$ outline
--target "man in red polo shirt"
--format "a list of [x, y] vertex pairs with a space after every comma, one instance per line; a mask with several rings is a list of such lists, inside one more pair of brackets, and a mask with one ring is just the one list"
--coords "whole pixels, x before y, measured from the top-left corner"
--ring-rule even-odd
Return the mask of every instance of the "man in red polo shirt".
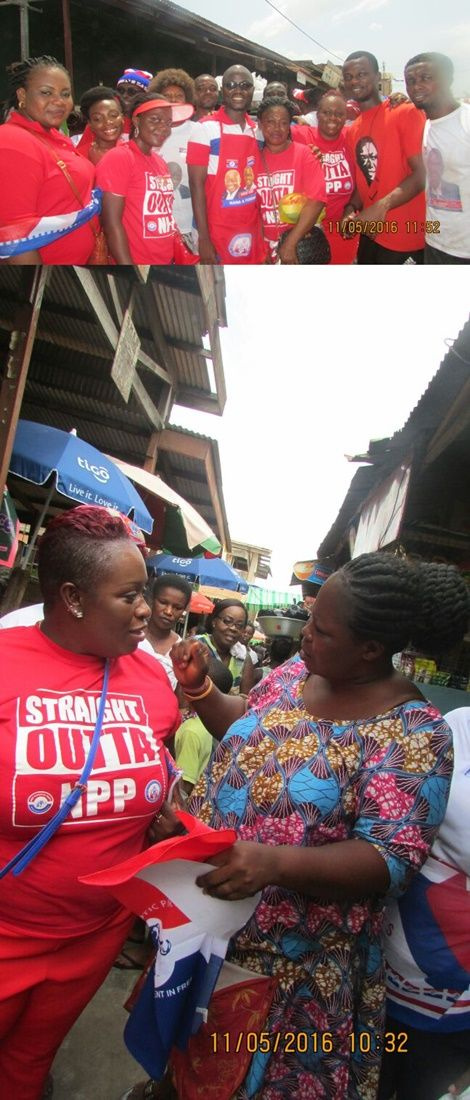
[[349, 55], [343, 67], [345, 93], [359, 104], [361, 114], [345, 132], [357, 166], [355, 194], [345, 209], [345, 214], [355, 225], [360, 236], [358, 264], [402, 264], [411, 259], [418, 264], [423, 262], [424, 248], [425, 199], [424, 194], [425, 175], [422, 157], [422, 141], [425, 118], [410, 102], [392, 109], [387, 101], [382, 101], [379, 91], [380, 72], [376, 58], [364, 50]]
[[240, 65], [234, 65], [225, 72], [222, 79], [223, 106], [199, 124], [197, 135], [193, 135], [187, 149], [187, 162], [194, 215], [199, 235], [199, 255], [202, 263], [254, 264], [263, 262], [267, 252], [263, 239], [258, 193], [246, 183], [252, 173], [245, 171], [251, 168], [255, 177], [261, 163], [255, 135], [255, 123], [246, 113], [251, 103], [254, 89], [253, 79], [249, 70]]

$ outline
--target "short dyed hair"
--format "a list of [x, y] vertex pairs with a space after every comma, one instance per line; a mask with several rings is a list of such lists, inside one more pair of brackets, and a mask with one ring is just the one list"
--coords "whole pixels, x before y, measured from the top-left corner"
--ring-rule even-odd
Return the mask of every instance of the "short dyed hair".
[[106, 574], [109, 563], [109, 544], [119, 542], [137, 545], [131, 536], [124, 520], [119, 516], [113, 516], [103, 507], [82, 505], [61, 514], [50, 521], [38, 544], [38, 573], [39, 583], [45, 606], [50, 607], [58, 600], [61, 586], [68, 581], [84, 591], [92, 591]]

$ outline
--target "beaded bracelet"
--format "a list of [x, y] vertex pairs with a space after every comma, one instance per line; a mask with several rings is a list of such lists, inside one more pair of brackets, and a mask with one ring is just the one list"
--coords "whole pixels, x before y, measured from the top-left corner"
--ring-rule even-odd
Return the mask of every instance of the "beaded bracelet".
[[202, 686], [204, 690], [202, 692], [195, 694], [183, 688], [184, 694], [190, 699], [195, 701], [200, 700], [204, 698], [209, 695], [212, 690], [214, 685], [212, 680], [207, 676], [206, 676]]

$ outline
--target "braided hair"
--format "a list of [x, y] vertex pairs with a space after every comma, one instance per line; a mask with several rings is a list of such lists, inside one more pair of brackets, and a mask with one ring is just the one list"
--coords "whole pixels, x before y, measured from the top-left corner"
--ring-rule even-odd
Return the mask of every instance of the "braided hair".
[[470, 610], [469, 592], [462, 576], [455, 566], [441, 563], [414, 562], [385, 553], [362, 554], [346, 564], [338, 571], [348, 595], [349, 612], [348, 625], [355, 635], [364, 640], [374, 640], [382, 643], [387, 654], [393, 654], [412, 644], [419, 650], [433, 654], [443, 653], [462, 640], [468, 625]]
[[11, 63], [6, 69], [8, 79], [9, 91], [9, 95], [5, 105], [7, 111], [18, 106], [16, 93], [19, 88], [27, 87], [28, 79], [32, 71], [39, 68], [59, 68], [69, 77], [67, 69], [55, 57], [47, 55], [42, 55], [38, 57], [32, 57]]

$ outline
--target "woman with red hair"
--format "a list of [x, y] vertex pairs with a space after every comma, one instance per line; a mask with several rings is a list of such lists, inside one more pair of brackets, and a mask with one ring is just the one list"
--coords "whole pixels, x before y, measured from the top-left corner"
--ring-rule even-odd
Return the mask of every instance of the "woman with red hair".
[[142, 554], [123, 520], [98, 507], [82, 506], [55, 518], [48, 526], [39, 546], [39, 579], [44, 601], [44, 621], [32, 627], [17, 627], [1, 633], [0, 766], [3, 779], [0, 797], [0, 1079], [2, 1096], [40, 1100], [54, 1056], [65, 1035], [102, 982], [125, 939], [133, 918], [106, 891], [81, 884], [80, 877], [140, 852], [149, 842], [149, 828], [171, 789], [177, 772], [163, 742], [178, 726], [178, 706], [166, 674], [152, 658], [137, 648], [145, 637], [150, 611], [144, 597], [147, 575]]

